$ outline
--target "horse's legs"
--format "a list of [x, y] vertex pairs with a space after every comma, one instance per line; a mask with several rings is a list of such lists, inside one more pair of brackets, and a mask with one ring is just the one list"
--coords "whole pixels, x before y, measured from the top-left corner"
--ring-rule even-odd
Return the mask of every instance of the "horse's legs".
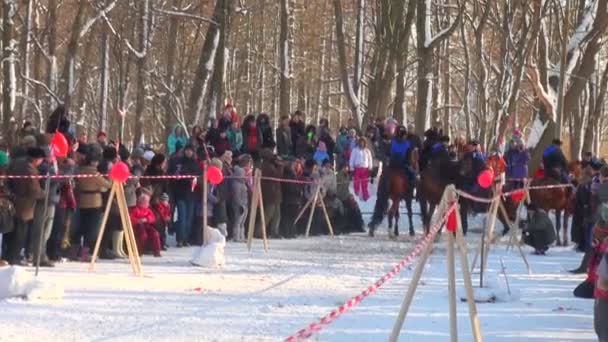
[[428, 234], [429, 225], [428, 212], [428, 205], [427, 201], [421, 198], [420, 197], [419, 201], [423, 226], [424, 231], [425, 235]]
[[409, 223], [409, 235], [411, 236], [415, 236], [415, 233], [413, 225], [413, 221], [412, 202], [412, 197], [408, 196], [407, 196], [405, 200], [406, 204], [408, 217]]
[[399, 207], [399, 202], [397, 202], [395, 213], [395, 223], [394, 232], [394, 236], [399, 236], [399, 231], [398, 224], [400, 216]]
[[561, 210], [555, 210], [556, 225], [555, 226], [557, 241], [557, 246], [562, 246], [562, 240], [560, 236], [561, 220]]
[[460, 212], [463, 235], [466, 235], [468, 230], [468, 216], [467, 218], [468, 212], [468, 204], [466, 200], [461, 200], [460, 205]]
[[569, 216], [570, 216], [566, 209], [565, 211], [564, 209], [563, 222], [563, 246], [568, 246], [569, 244], [569, 237], [568, 230], [569, 220]]
[[388, 230], [389, 236], [393, 237], [392, 236], [392, 232], [393, 220], [393, 216], [394, 216], [392, 211], [392, 207], [390, 208], [388, 212]]

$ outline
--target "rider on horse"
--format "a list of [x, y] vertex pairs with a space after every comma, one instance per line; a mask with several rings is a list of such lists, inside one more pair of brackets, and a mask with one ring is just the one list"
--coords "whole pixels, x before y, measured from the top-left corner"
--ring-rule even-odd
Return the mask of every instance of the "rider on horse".
[[569, 182], [568, 175], [568, 164], [566, 159], [561, 149], [562, 142], [558, 139], [554, 139], [551, 146], [545, 149], [543, 153], [543, 163], [546, 175], [564, 184]]
[[416, 175], [409, 162], [410, 152], [416, 147], [413, 147], [411, 141], [407, 139], [407, 129], [403, 126], [398, 126], [396, 134], [391, 143], [389, 158], [389, 165], [392, 169], [403, 170], [411, 184], [415, 183]]

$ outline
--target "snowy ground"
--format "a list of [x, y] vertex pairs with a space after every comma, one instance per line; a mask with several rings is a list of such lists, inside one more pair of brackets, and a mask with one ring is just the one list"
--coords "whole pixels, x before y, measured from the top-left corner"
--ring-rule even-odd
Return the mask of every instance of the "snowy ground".
[[[413, 244], [406, 239], [389, 241], [385, 231], [372, 240], [364, 235], [271, 241], [269, 254], [264, 254], [261, 242], [256, 241], [253, 253], [249, 254], [244, 244], [228, 243], [226, 250], [227, 266], [219, 270], [194, 268], [187, 263], [194, 249], [172, 249], [159, 258], [143, 257], [145, 277], [141, 279], [133, 277], [127, 262], [100, 262], [95, 273], [87, 274], [87, 265], [78, 263], [59, 264], [56, 268], [42, 270], [42, 279], [58, 282], [65, 287], [64, 300], [52, 302], [28, 302], [20, 299], [0, 300], [0, 341], [274, 341], [281, 340], [329, 312], [370, 285], [408, 254]], [[569, 249], [554, 248], [544, 257], [528, 255], [534, 273], [528, 275], [517, 253], [506, 253], [504, 247], [498, 247], [489, 257], [489, 267], [498, 271], [503, 256], [511, 287], [520, 290], [521, 298], [515, 302], [478, 305], [484, 341], [594, 341], [592, 301], [572, 298], [572, 290], [584, 277], [570, 275], [565, 270], [576, 267], [582, 256]], [[390, 333], [413, 270], [413, 264], [387, 283], [383, 288], [312, 339], [322, 341], [385, 341]], [[425, 271], [402, 333], [401, 341], [447, 341], [449, 337], [445, 247], [441, 241], [436, 246]], [[460, 341], [472, 341], [466, 303], [458, 303]], [[473, 234], [468, 237], [471, 249], [480, 236]], [[462, 287], [462, 278], [457, 277], [458, 286]]]

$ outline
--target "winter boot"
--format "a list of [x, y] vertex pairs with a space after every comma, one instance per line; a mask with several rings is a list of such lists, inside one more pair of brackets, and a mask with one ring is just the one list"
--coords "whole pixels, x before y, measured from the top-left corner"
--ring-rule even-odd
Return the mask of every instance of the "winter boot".
[[573, 292], [574, 296], [578, 298], [593, 299], [594, 297], [595, 286], [594, 282], [586, 280], [585, 281], [578, 285]]
[[87, 263], [91, 261], [90, 250], [88, 247], [84, 247], [80, 250], [79, 257], [79, 261]]
[[590, 260], [591, 253], [591, 249], [589, 247], [585, 252], [584, 256], [579, 267], [576, 269], [570, 271], [570, 273], [577, 274], [583, 274], [587, 272], [589, 260]]
[[115, 256], [119, 258], [125, 258], [127, 257], [124, 252], [123, 248], [124, 236], [124, 231], [114, 231], [112, 234], [112, 251]]
[[72, 261], [77, 261], [78, 259], [78, 254], [80, 247], [76, 245], [71, 245], [68, 251], [68, 259]]
[[225, 237], [229, 236], [228, 235], [227, 228], [227, 224], [225, 223], [220, 223], [216, 226], [218, 226], [218, 230], [220, 230], [221, 234]]

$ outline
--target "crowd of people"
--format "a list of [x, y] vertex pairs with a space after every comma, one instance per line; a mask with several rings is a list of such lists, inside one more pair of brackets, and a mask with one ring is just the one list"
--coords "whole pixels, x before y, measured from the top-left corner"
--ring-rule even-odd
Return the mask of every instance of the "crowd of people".
[[[31, 265], [39, 258], [41, 267], [52, 267], [56, 261], [66, 259], [85, 262], [89, 261], [100, 231], [103, 214], [108, 202], [111, 181], [107, 174], [119, 160], [129, 165], [131, 176], [124, 185], [126, 201], [139, 252], [158, 256], [170, 246], [178, 248], [203, 244], [202, 223], [206, 214], [209, 226], [217, 227], [228, 239], [240, 242], [245, 240], [253, 182], [253, 168], [261, 169], [262, 178], [261, 184], [267, 231], [271, 238], [292, 238], [304, 233], [307, 219], [296, 219], [307, 202], [314, 196], [317, 185], [321, 184], [319, 192], [327, 207], [334, 231], [341, 233], [363, 230], [363, 221], [356, 201], [349, 190], [351, 164], [356, 169], [372, 166], [369, 150], [355, 164], [350, 163], [350, 152], [364, 147], [366, 139], [359, 139], [356, 131], [338, 145], [334, 141], [326, 119], [317, 127], [304, 124], [302, 113], [296, 112], [290, 117], [282, 117], [278, 128], [274, 132], [267, 114], [249, 115], [241, 119], [231, 106], [205, 130], [195, 125], [187, 135], [183, 125], [176, 125], [163, 150], [154, 150], [148, 146], [138, 146], [129, 151], [126, 146], [113, 141], [103, 132], [99, 132], [93, 142], [84, 134], [77, 135], [69, 125], [60, 129], [70, 141], [70, 152], [66, 158], [54, 158], [51, 141], [55, 127], [48, 128], [41, 133], [27, 122], [21, 129], [18, 144], [9, 151], [0, 151], [0, 175], [11, 175], [0, 179], [0, 212], [1, 264]], [[113, 202], [101, 241], [100, 258], [110, 259], [125, 258], [123, 226], [118, 205]], [[207, 187], [207, 211], [203, 213], [202, 174], [205, 163], [223, 170], [224, 182]], [[306, 217], [313, 210], [312, 234], [323, 234], [329, 231], [320, 208], [314, 204], [302, 217]], [[261, 236], [261, 222], [255, 224], [255, 236]], [[290, 182], [269, 181], [266, 177], [286, 179]], [[357, 192], [368, 198], [366, 181], [364, 191]], [[175, 235], [175, 244], [169, 239], [168, 235]], [[172, 179], [163, 176], [189, 176]], [[48, 179], [45, 175], [60, 176]]]

